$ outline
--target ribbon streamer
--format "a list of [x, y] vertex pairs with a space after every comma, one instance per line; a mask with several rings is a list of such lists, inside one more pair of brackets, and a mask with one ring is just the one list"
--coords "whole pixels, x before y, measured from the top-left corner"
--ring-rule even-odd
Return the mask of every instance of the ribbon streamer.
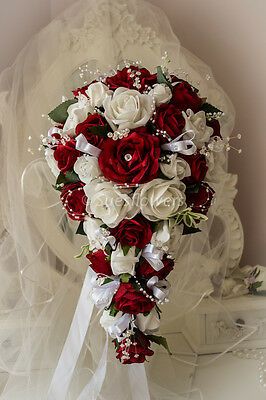
[[[162, 149], [166, 150], [170, 150], [172, 152], [176, 152], [187, 155], [191, 155], [195, 153], [197, 149], [196, 145], [192, 141], [195, 136], [195, 133], [191, 130], [187, 130], [181, 134], [169, 143], [166, 143], [162, 145]], [[181, 140], [184, 136], [185, 135], [190, 136], [190, 139]]]
[[93, 302], [88, 295], [91, 287], [91, 281], [93, 273], [90, 267], [87, 271], [76, 309], [70, 328], [69, 332], [53, 376], [48, 393], [47, 400], [65, 400], [68, 393], [68, 391], [73, 375], [85, 338], [90, 322], [94, 306]]
[[142, 257], [146, 259], [153, 268], [155, 270], [158, 272], [159, 271], [163, 268], [164, 268], [164, 263], [163, 265], [162, 259], [164, 255], [164, 251], [160, 250], [155, 246], [152, 244], [148, 244], [144, 249], [141, 255], [142, 255]]
[[83, 134], [79, 134], [76, 138], [76, 149], [82, 152], [90, 155], [95, 157], [99, 157], [100, 153], [101, 153], [101, 149], [89, 143], [88, 142], [86, 138]]

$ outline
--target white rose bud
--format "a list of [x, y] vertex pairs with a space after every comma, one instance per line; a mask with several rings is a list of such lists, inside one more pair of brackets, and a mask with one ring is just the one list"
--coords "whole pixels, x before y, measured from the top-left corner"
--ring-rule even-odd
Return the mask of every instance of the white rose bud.
[[171, 90], [167, 85], [163, 84], [155, 84], [149, 93], [151, 95], [152, 95], [155, 100], [156, 107], [157, 106], [159, 106], [161, 104], [166, 103], [172, 98], [172, 94]]
[[76, 173], [79, 177], [82, 182], [87, 183], [91, 182], [94, 179], [98, 178], [101, 174], [101, 170], [100, 170], [97, 157], [95, 157], [87, 155], [82, 155], [84, 156], [79, 157], [76, 161], [73, 168]]
[[129, 314], [122, 314], [122, 312], [118, 312], [115, 316], [111, 316], [108, 310], [104, 310], [102, 315], [100, 319], [100, 324], [104, 329], [112, 338], [116, 338], [120, 336], [123, 331], [127, 329], [131, 320], [131, 315]]
[[183, 159], [177, 156], [177, 154], [173, 154], [168, 157], [170, 163], [160, 163], [160, 168], [163, 174], [167, 177], [171, 179], [176, 177], [180, 179], [181, 180], [191, 175], [191, 172], [189, 164]]
[[68, 135], [73, 136], [74, 135], [76, 126], [80, 123], [86, 120], [88, 113], [94, 112], [93, 111], [93, 109], [88, 99], [85, 95], [80, 94], [78, 97], [78, 102], [75, 103], [69, 106], [67, 111], [68, 115], [68, 117], [65, 123], [63, 128], [63, 132], [67, 133]]
[[103, 105], [105, 109], [105, 115], [106, 119], [111, 121], [115, 124], [119, 126], [119, 129], [133, 129], [145, 125], [151, 117], [153, 112], [153, 100], [152, 96], [142, 94], [136, 90], [128, 89], [120, 87], [114, 91], [113, 96], [108, 96], [104, 101]]
[[60, 173], [60, 171], [57, 165], [57, 163], [55, 159], [54, 158], [54, 150], [50, 149], [51, 148], [46, 148], [45, 151], [45, 158], [50, 169], [54, 176], [57, 178]]
[[160, 323], [159, 317], [158, 317], [157, 313], [153, 310], [146, 316], [143, 314], [138, 314], [135, 321], [136, 326], [140, 329], [139, 330], [147, 334], [155, 332], [159, 329]]
[[194, 144], [196, 145], [198, 149], [201, 149], [204, 144], [208, 142], [209, 142], [211, 136], [213, 132], [213, 128], [207, 126], [206, 123], [206, 116], [204, 111], [199, 111], [199, 112], [195, 114], [192, 110], [188, 109], [186, 112], [182, 112], [183, 117], [184, 117], [186, 122], [185, 126], [184, 131], [193, 131], [195, 135], [194, 139], [193, 140]]
[[91, 84], [90, 84], [88, 88], [85, 93], [86, 93], [89, 98], [89, 102], [93, 109], [96, 107], [101, 107], [107, 95], [111, 95], [113, 92], [105, 85], [101, 82], [96, 82]]
[[167, 181], [163, 179], [157, 178], [143, 185], [135, 191], [133, 199], [135, 204], [139, 204], [142, 214], [148, 219], [152, 221], [165, 220], [176, 215], [179, 212], [183, 210], [186, 206], [185, 185], [177, 178]]
[[129, 250], [125, 256], [122, 248], [120, 243], [119, 245], [118, 243], [117, 249], [112, 252], [111, 255], [111, 268], [112, 270], [114, 275], [118, 275], [126, 273], [132, 275], [136, 274], [135, 273], [135, 265], [139, 260], [139, 255], [137, 258], [135, 255], [135, 251], [136, 249], [134, 245], [134, 247], [130, 247]]

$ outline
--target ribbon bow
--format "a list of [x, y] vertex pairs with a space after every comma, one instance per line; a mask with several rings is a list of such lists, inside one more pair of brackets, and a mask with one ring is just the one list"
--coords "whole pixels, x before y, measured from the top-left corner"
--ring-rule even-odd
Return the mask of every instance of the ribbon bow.
[[123, 315], [114, 322], [114, 324], [108, 327], [107, 330], [109, 334], [112, 338], [116, 338], [119, 342], [123, 340], [124, 338], [120, 335], [128, 328], [132, 318], [130, 314], [125, 313], [124, 315]]
[[76, 144], [75, 148], [80, 151], [84, 153], [88, 154], [95, 157], [99, 157], [100, 153], [101, 153], [101, 149], [89, 143], [88, 142], [86, 138], [83, 134], [79, 134], [76, 138]]
[[[195, 134], [193, 130], [187, 130], [181, 134], [169, 143], [166, 143], [162, 145], [162, 149], [166, 150], [170, 150], [172, 152], [176, 152], [187, 155], [191, 155], [195, 153], [197, 149], [196, 145], [192, 142], [193, 138], [194, 140]], [[190, 138], [189, 139], [181, 140], [184, 136], [184, 135], [188, 135], [186, 136]]]
[[116, 279], [110, 282], [101, 285], [98, 280], [96, 276], [95, 278], [93, 278], [91, 282], [92, 286], [92, 289], [90, 293], [91, 297], [92, 300], [97, 308], [102, 308], [107, 307], [110, 303], [112, 299], [115, 292], [116, 292], [120, 285], [120, 283], [119, 279]]
[[148, 244], [144, 249], [142, 253], [142, 257], [147, 260], [154, 270], [159, 271], [164, 267], [164, 265], [162, 261], [162, 259], [164, 255], [164, 251], [160, 250], [155, 246], [152, 244]]
[[161, 302], [166, 301], [167, 296], [169, 295], [170, 289], [170, 284], [168, 281], [164, 280], [158, 280], [160, 279], [156, 276], [153, 276], [153, 277], [149, 279], [147, 283], [147, 287], [152, 290], [154, 297]]

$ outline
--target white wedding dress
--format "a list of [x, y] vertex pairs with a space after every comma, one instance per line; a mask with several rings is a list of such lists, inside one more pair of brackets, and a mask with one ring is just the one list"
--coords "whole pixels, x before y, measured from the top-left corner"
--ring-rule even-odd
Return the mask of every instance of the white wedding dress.
[[[209, 68], [197, 58], [182, 47], [173, 32], [165, 15], [157, 8], [141, 0], [79, 0], [36, 35], [19, 55], [14, 65], [0, 76], [1, 168], [2, 173], [1, 192], [1, 210], [3, 225], [0, 248], [0, 326], [0, 365], [1, 371], [0, 400], [65, 400], [87, 399], [92, 400], [170, 400], [186, 398], [176, 384], [176, 363], [159, 349], [151, 361], [144, 366], [122, 366], [115, 358], [112, 344], [107, 342], [103, 330], [99, 325], [99, 315], [94, 312], [81, 352], [76, 363], [73, 352], [69, 355], [73, 362], [73, 374], [68, 371], [60, 371], [72, 376], [65, 391], [61, 380], [62, 395], [51, 395], [51, 385], [58, 361], [71, 324], [87, 268], [86, 262], [74, 259], [84, 240], [73, 234], [75, 227], [68, 224], [59, 202], [58, 193], [52, 188], [53, 178], [42, 153], [38, 152], [41, 134], [45, 134], [50, 122], [41, 114], [46, 114], [58, 104], [62, 96], [70, 96], [71, 90], [83, 85], [85, 80], [93, 79], [98, 70], [107, 71], [115, 67], [123, 60], [141, 60], [142, 65], [152, 70], [161, 63], [161, 58], [166, 51], [170, 60], [169, 70], [191, 83], [200, 90], [200, 95], [223, 111], [225, 115], [221, 120], [223, 137], [230, 136], [234, 122], [234, 110], [228, 98], [215, 81]], [[172, 291], [170, 304], [164, 306], [161, 332], [175, 332], [180, 318], [199, 303], [202, 298], [214, 291], [210, 276], [215, 273], [223, 275], [230, 261], [230, 237], [222, 218], [216, 215], [220, 196], [227, 181], [227, 159], [218, 152], [209, 168], [209, 181], [215, 188], [217, 199], [205, 228], [199, 234], [183, 237], [178, 249], [176, 268], [171, 277]], [[83, 390], [90, 383], [85, 398]], [[164, 372], [160, 369], [164, 357]]]

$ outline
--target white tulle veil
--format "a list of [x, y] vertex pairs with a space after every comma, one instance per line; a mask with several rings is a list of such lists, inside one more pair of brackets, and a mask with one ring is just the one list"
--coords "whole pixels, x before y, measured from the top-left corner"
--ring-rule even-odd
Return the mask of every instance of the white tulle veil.
[[[46, 114], [60, 102], [62, 96], [70, 97], [72, 90], [83, 85], [85, 80], [92, 80], [99, 71], [109, 71], [124, 60], [140, 60], [142, 65], [152, 70], [161, 63], [162, 57], [166, 51], [170, 60], [169, 70], [186, 79], [200, 90], [200, 95], [224, 112], [221, 122], [223, 137], [229, 136], [233, 129], [234, 111], [229, 99], [217, 84], [209, 68], [197, 58], [182, 47], [161, 10], [142, 0], [82, 0], [76, 2], [31, 40], [17, 58], [15, 64], [1, 75], [0, 83], [1, 161], [1, 212], [3, 225], [0, 248], [0, 314], [1, 322], [0, 353], [0, 367], [3, 372], [0, 384], [0, 399], [47, 399], [49, 387], [72, 320], [87, 268], [86, 261], [74, 259], [85, 239], [74, 234], [76, 226], [68, 222], [59, 203], [58, 193], [52, 188], [54, 180], [42, 153], [38, 152], [41, 134], [45, 134], [50, 125], [49, 120], [41, 114]], [[162, 333], [176, 332], [179, 318], [197, 306], [201, 299], [213, 291], [212, 276], [223, 276], [230, 261], [230, 236], [226, 225], [216, 212], [227, 177], [227, 159], [220, 153], [209, 167], [208, 180], [216, 192], [216, 201], [210, 213], [208, 222], [198, 234], [183, 237], [177, 248], [175, 270], [170, 277], [172, 288], [170, 304], [164, 306], [161, 328]], [[99, 325], [99, 316], [95, 310], [72, 378], [66, 399], [79, 399], [83, 388], [94, 375], [89, 399], [113, 400], [146, 400], [145, 393], [146, 378], [144, 366], [142, 370], [120, 365], [109, 342], [106, 373], [100, 393], [96, 398], [97, 387], [103, 378], [97, 367], [102, 362], [105, 343], [105, 333]], [[145, 366], [151, 400], [169, 400], [182, 398], [183, 388], [178, 387], [174, 360], [158, 348], [152, 360]], [[85, 72], [81, 74], [80, 65]]]

